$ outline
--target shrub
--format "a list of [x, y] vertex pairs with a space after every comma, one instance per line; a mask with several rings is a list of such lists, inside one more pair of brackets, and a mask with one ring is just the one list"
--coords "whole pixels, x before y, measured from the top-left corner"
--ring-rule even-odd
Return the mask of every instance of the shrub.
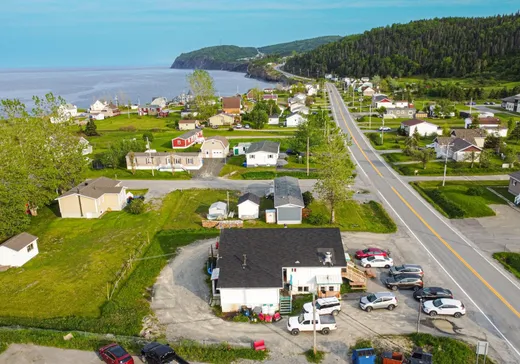
[[475, 186], [477, 187], [469, 187], [466, 193], [471, 196], [482, 196], [485, 192], [484, 188], [479, 186]]
[[228, 130], [229, 131], [234, 131], [234, 128], [233, 127], [229, 127]]
[[145, 132], [144, 132], [142, 136], [143, 141], [145, 141], [152, 142], [154, 139], [153, 133], [149, 131]]
[[324, 225], [328, 223], [329, 222], [329, 218], [322, 213], [316, 213], [312, 214], [311, 212], [311, 214], [307, 220], [308, 222], [309, 223], [313, 225]]
[[322, 351], [317, 351], [315, 355], [313, 349], [310, 349], [305, 352], [305, 355], [308, 362], [313, 363], [321, 363], [323, 360], [325, 356], [325, 353]]
[[382, 145], [382, 143], [380, 135], [377, 133], [369, 133], [367, 134], [369, 138], [373, 143], [373, 144], [378, 146]]
[[309, 206], [314, 200], [314, 197], [312, 193], [313, 192], [307, 191], [302, 194], [305, 207]]
[[142, 199], [134, 199], [125, 207], [126, 211], [132, 214], [136, 214], [137, 215], [142, 213], [145, 212], [146, 207]]
[[136, 127], [132, 125], [128, 125], [130, 126], [124, 126], [119, 128], [120, 131], [125, 131], [129, 132], [136, 131]]
[[436, 189], [437, 190], [425, 190], [425, 193], [440, 207], [448, 214], [449, 218], [463, 218], [465, 213], [464, 210], [451, 201], [447, 199], [445, 195], [441, 191]]

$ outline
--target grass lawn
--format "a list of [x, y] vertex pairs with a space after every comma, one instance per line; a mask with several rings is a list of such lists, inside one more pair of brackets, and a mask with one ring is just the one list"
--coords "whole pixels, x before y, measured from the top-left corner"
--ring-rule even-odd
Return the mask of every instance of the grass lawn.
[[390, 162], [388, 163], [400, 162], [417, 161], [417, 159], [412, 156], [409, 156], [403, 153], [385, 153], [381, 155], [385, 161]]
[[152, 170], [137, 170], [133, 175], [131, 170], [121, 168], [111, 169], [113, 168], [108, 168], [100, 170], [94, 170], [89, 168], [86, 173], [85, 178], [97, 178], [102, 176], [115, 179], [134, 179], [139, 180], [143, 179], [150, 180], [184, 180], [191, 179], [191, 175], [189, 173], [182, 171], [176, 172], [173, 174], [170, 172], [161, 172], [155, 171], [152, 177]]
[[512, 273], [518, 278], [520, 278], [520, 253], [506, 252], [498, 252], [493, 254], [493, 257], [501, 263], [506, 269]]
[[[474, 167], [470, 168], [471, 163], [465, 162], [448, 162], [447, 167], [447, 176], [455, 175], [457, 176], [466, 175], [494, 175], [507, 174], [520, 169], [520, 165], [513, 168], [505, 169], [501, 167], [501, 161], [497, 160], [493, 160], [491, 166], [487, 168], [480, 168], [477, 162]], [[421, 163], [399, 165], [393, 165], [394, 169], [398, 171], [399, 174], [409, 176], [413, 176], [416, 169], [419, 176], [442, 176], [444, 172], [444, 163], [440, 162], [428, 162], [425, 169]]]
[[[508, 181], [447, 181], [445, 186], [442, 188], [442, 182], [438, 181], [424, 181], [420, 182], [412, 182], [411, 185], [434, 207], [445, 216], [452, 218], [465, 217], [463, 218], [478, 217], [495, 216], [495, 212], [487, 205], [494, 204], [505, 204], [506, 202], [502, 199], [486, 189], [487, 186], [498, 187], [507, 186]], [[480, 195], [472, 195], [468, 194], [468, 189], [472, 187], [479, 187]]]
[[[383, 141], [381, 144], [381, 133], [369, 133], [365, 134], [372, 145], [376, 150], [380, 150], [403, 149], [405, 146], [405, 141], [406, 137], [399, 135], [395, 132], [387, 132], [383, 133]], [[433, 141], [434, 137], [422, 137], [419, 141], [419, 147], [424, 147], [429, 144]]]
[[180, 120], [180, 113], [170, 113], [169, 117], [162, 118], [158, 118], [155, 116], [140, 116], [136, 113], [131, 114], [126, 114], [108, 118], [95, 122], [98, 132], [105, 131], [118, 131], [124, 129], [133, 128], [139, 131], [158, 129], [169, 129], [168, 125], [173, 125], [176, 121]]
[[513, 203], [514, 203], [515, 197], [515, 196], [508, 191], [508, 186], [495, 186], [497, 187], [492, 187], [493, 190], [505, 198], [509, 201]]

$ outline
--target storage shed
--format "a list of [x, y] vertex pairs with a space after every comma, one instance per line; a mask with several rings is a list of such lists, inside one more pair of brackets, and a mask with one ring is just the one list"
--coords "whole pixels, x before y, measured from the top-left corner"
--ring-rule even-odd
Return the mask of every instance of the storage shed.
[[260, 198], [256, 195], [251, 193], [246, 193], [239, 198], [237, 206], [238, 206], [238, 215], [239, 219], [245, 220], [250, 219], [258, 219], [259, 215]]
[[228, 215], [227, 214], [227, 207], [226, 203], [220, 201], [213, 203], [210, 207], [208, 213], [208, 219], [214, 219], [223, 218]]
[[0, 244], [0, 266], [22, 267], [27, 262], [39, 253], [37, 244], [38, 238], [28, 233], [24, 232], [15, 236]]

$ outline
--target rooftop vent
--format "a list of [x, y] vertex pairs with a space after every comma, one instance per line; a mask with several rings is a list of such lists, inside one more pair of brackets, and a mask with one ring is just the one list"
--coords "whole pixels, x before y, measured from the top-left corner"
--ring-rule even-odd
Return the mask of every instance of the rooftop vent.
[[247, 255], [245, 254], [243, 254], [243, 260], [242, 267], [244, 270], [247, 264]]

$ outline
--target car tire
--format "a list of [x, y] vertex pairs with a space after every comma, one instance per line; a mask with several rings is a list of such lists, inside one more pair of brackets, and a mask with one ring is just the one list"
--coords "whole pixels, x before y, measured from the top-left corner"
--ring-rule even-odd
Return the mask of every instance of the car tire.
[[390, 265], [385, 265], [384, 268], [389, 269], [390, 267]]
[[456, 312], [454, 315], [455, 318], [459, 318], [463, 315], [459, 312]]
[[321, 330], [321, 333], [324, 335], [328, 335], [330, 333], [330, 329], [326, 328], [325, 328]]
[[435, 311], [430, 311], [429, 315], [430, 317], [434, 317], [437, 316], [437, 312]]
[[363, 267], [367, 268], [371, 268], [371, 265], [369, 264], [367, 264]]
[[396, 306], [392, 304], [390, 305], [386, 308], [390, 311], [394, 310], [394, 309]]
[[297, 329], [292, 329], [291, 331], [291, 335], [295, 336], [299, 335], [299, 330]]
[[370, 312], [374, 309], [370, 306], [369, 306], [368, 307], [367, 306], [365, 310], [366, 312]]
[[417, 291], [422, 287], [416, 286], [414, 286], [413, 289], [413, 291]]
[[332, 310], [332, 315], [335, 316], [336, 316], [340, 313], [339, 312], [338, 310], [334, 310], [333, 312]]
[[399, 288], [398, 287], [394, 285], [394, 286], [391, 287], [391, 290], [395, 291]]

